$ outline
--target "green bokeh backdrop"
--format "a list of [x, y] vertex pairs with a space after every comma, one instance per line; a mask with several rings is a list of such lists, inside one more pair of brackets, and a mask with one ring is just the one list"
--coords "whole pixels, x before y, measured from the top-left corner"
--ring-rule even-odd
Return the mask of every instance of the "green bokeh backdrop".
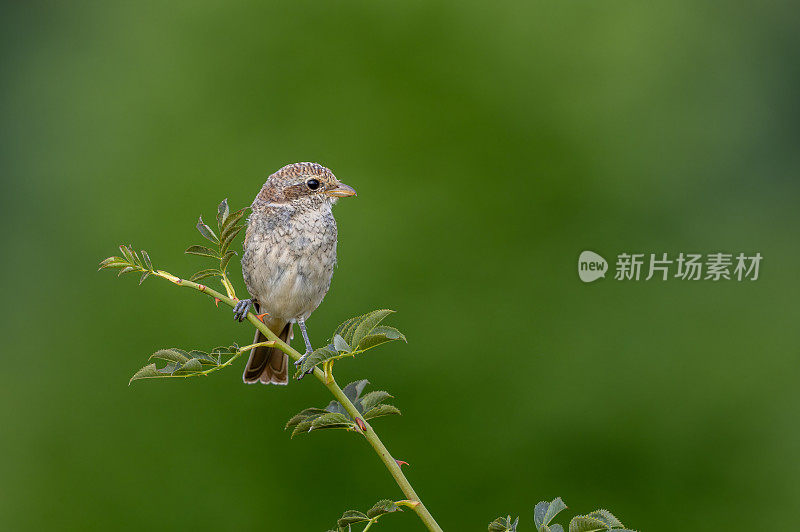
[[[375, 422], [391, 451], [412, 464], [406, 473], [446, 531], [483, 530], [497, 514], [520, 514], [528, 531], [535, 502], [562, 495], [573, 514], [607, 506], [639, 531], [792, 529], [800, 496], [798, 260], [800, 34], [793, 2], [675, 2], [211, 2], [22, 2], [2, 7], [2, 93], [3, 351], [0, 396], [0, 529], [14, 530], [325, 530], [344, 511], [401, 494], [365, 442], [351, 434], [331, 432], [290, 440], [282, 424], [301, 408], [328, 403], [327, 391], [311, 380], [282, 389], [243, 386], [240, 365], [204, 380], [126, 384], [152, 351], [161, 347], [207, 348], [231, 341], [249, 342], [251, 331], [202, 298], [154, 278], [143, 285], [94, 268], [123, 241], [148, 250], [156, 265], [179, 274], [198, 268], [198, 260], [181, 252], [198, 238], [192, 224], [225, 197], [236, 207], [247, 206], [268, 174], [290, 161], [325, 163], [360, 195], [335, 207], [340, 229], [339, 264], [330, 294], [309, 322], [312, 339], [321, 344], [340, 320], [372, 308], [394, 307], [392, 322], [408, 335], [409, 345], [392, 345], [337, 367], [340, 383], [367, 376], [376, 387], [392, 391], [405, 416]], [[612, 259], [620, 252], [759, 252], [765, 257], [758, 282], [579, 282], [575, 259], [586, 248]], [[380, 531], [419, 530], [419, 522], [409, 513], [380, 522]]]

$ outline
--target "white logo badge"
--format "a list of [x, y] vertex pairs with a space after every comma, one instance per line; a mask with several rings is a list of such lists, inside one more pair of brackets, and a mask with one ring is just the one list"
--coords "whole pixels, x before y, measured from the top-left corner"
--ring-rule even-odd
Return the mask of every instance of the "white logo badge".
[[578, 261], [578, 274], [581, 280], [587, 283], [595, 281], [599, 278], [604, 277], [608, 269], [608, 263], [603, 257], [591, 251], [583, 251], [580, 255]]

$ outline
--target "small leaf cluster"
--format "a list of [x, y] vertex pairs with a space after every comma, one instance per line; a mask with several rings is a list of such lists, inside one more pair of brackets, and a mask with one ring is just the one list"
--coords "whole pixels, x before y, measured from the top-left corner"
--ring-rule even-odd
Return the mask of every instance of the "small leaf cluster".
[[[184, 378], [205, 375], [218, 370], [228, 365], [242, 353], [237, 344], [226, 347], [217, 347], [207, 353], [199, 350], [186, 351], [178, 348], [172, 348], [157, 350], [148, 360], [156, 360], [137, 371], [130, 380], [129, 384], [136, 380], [158, 378], [173, 378], [177, 377]], [[156, 365], [158, 361], [167, 363], [160, 368]]]
[[599, 509], [586, 515], [576, 516], [570, 521], [569, 532], [596, 532], [601, 531], [624, 532], [633, 532], [625, 528], [624, 524], [610, 512], [604, 509]]
[[331, 363], [336, 360], [361, 353], [388, 342], [399, 340], [407, 342], [406, 338], [400, 331], [393, 327], [381, 325], [382, 321], [395, 311], [386, 309], [372, 311], [363, 315], [351, 318], [339, 325], [335, 331], [330, 344], [314, 351], [305, 358], [298, 372], [306, 373], [312, 370], [320, 364]]
[[488, 528], [489, 532], [516, 532], [519, 519], [518, 517], [512, 521], [511, 516], [504, 517], [499, 517], [489, 524]]
[[[333, 400], [324, 408], [307, 408], [291, 418], [287, 423], [285, 429], [292, 429], [291, 437], [303, 433], [324, 429], [341, 429], [353, 431], [358, 430], [358, 422], [351, 417], [340, 402]], [[379, 390], [361, 395], [368, 383], [367, 379], [349, 383], [342, 391], [354, 405], [363, 419], [367, 420], [390, 415], [400, 415], [401, 411], [392, 405], [383, 402], [393, 397], [388, 392]]]
[[[569, 525], [568, 532], [599, 532], [603, 531], [616, 532], [634, 532], [625, 528], [622, 522], [607, 510], [601, 509], [585, 515], [574, 516]], [[534, 510], [534, 522], [537, 532], [564, 532], [563, 526], [552, 523], [553, 519], [567, 507], [559, 496], [551, 502], [543, 501], [538, 503]], [[489, 532], [516, 532], [519, 519], [518, 516], [512, 523], [511, 516], [494, 519], [488, 526]]]
[[534, 512], [534, 522], [538, 532], [563, 532], [562, 526], [558, 524], [550, 524], [556, 515], [567, 508], [561, 497], [558, 497], [551, 502], [543, 501], [539, 502], [535, 507]]
[[200, 234], [207, 240], [216, 246], [214, 250], [206, 245], [193, 245], [186, 249], [184, 253], [212, 258], [219, 261], [219, 267], [200, 270], [191, 276], [190, 281], [197, 281], [207, 277], [225, 277], [227, 273], [226, 269], [229, 262], [236, 252], [229, 249], [230, 245], [243, 228], [239, 223], [244, 214], [245, 208], [231, 213], [226, 198], [218, 206], [216, 219], [219, 236], [200, 217], [196, 226]]
[[366, 524], [365, 529], [373, 524], [382, 516], [388, 513], [401, 512], [402, 510], [396, 502], [387, 499], [379, 501], [369, 510], [365, 513], [355, 510], [346, 511], [337, 522], [337, 528], [327, 532], [350, 532], [352, 529], [352, 525], [359, 524]]
[[120, 269], [118, 276], [132, 272], [142, 272], [139, 282], [140, 286], [146, 278], [155, 272], [148, 254], [145, 250], [140, 250], [141, 256], [129, 245], [120, 245], [119, 248], [121, 252], [122, 256], [112, 256], [101, 261], [98, 269]]

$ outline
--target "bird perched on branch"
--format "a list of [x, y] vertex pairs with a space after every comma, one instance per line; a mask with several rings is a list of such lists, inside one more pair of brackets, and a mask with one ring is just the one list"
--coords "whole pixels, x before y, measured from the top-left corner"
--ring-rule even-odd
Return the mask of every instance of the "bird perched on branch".
[[[298, 324], [305, 343], [305, 357], [313, 350], [307, 332], [305, 322], [322, 301], [329, 289], [336, 260], [337, 228], [331, 209], [338, 198], [357, 195], [354, 189], [340, 182], [329, 169], [316, 163], [304, 162], [287, 165], [268, 177], [251, 206], [252, 212], [248, 219], [243, 256], [241, 260], [244, 280], [251, 299], [240, 300], [234, 309], [234, 317], [242, 322], [252, 305], [258, 313], [266, 313], [263, 322], [282, 340], [288, 342], [293, 338], [293, 322]], [[276, 347], [259, 346], [252, 349], [243, 376], [245, 383], [288, 384], [288, 356]], [[254, 343], [268, 340], [258, 331]]]

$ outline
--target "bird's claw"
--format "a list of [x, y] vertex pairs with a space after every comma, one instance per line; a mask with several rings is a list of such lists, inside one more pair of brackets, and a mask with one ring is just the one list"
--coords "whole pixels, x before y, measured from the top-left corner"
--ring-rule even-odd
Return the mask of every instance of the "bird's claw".
[[[295, 367], [299, 369], [308, 356], [310, 352], [306, 352], [294, 363]], [[311, 369], [298, 375], [297, 378], [298, 381], [308, 374], [313, 373], [314, 369], [315, 368], [311, 368]]]
[[248, 313], [253, 303], [251, 299], [245, 299], [237, 302], [233, 309], [234, 319], [240, 322], [244, 320]]

